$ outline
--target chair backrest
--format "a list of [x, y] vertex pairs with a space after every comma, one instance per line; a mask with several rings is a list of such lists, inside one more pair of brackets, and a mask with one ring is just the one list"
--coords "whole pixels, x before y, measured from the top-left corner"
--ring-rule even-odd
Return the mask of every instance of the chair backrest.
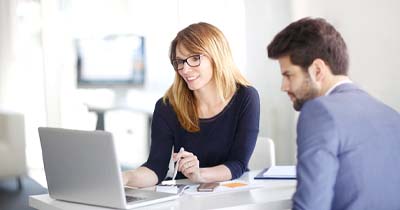
[[24, 115], [17, 113], [8, 111], [0, 110], [0, 177], [12, 176], [17, 175], [26, 174], [25, 146], [25, 130]]
[[257, 139], [257, 142], [255, 148], [248, 165], [249, 169], [254, 170], [266, 168], [275, 165], [275, 146], [273, 141], [269, 138], [265, 137], [260, 137], [260, 135]]
[[25, 131], [24, 118], [23, 114], [18, 113], [9, 111], [1, 110], [0, 111], [0, 141], [12, 147], [25, 147]]

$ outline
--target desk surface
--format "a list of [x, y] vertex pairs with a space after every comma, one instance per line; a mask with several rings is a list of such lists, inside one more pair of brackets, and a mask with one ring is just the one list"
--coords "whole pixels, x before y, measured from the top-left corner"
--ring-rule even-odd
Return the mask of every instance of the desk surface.
[[[260, 171], [253, 171], [247, 173], [239, 179], [246, 181], [252, 184], [262, 185], [262, 188], [256, 188], [245, 191], [235, 191], [217, 194], [199, 195], [189, 195], [185, 194], [176, 200], [139, 208], [138, 209], [160, 209], [172, 209], [176, 210], [181, 209], [189, 209], [193, 210], [202, 209], [290, 209], [292, 205], [291, 199], [295, 190], [296, 182], [295, 180], [255, 180], [252, 178]], [[42, 210], [92, 210], [99, 210], [110, 209], [99, 207], [79, 204], [60, 201], [50, 198], [48, 194], [40, 195], [30, 196], [29, 201], [29, 205], [34, 208]]]

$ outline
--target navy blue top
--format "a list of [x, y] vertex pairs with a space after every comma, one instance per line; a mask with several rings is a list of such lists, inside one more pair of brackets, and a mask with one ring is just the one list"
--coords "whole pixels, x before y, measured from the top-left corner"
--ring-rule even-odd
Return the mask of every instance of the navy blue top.
[[[167, 173], [172, 149], [174, 146], [174, 152], [178, 152], [181, 147], [197, 156], [200, 163], [200, 168], [207, 167], [211, 167], [223, 164], [228, 167], [232, 175], [232, 179], [238, 178], [248, 169], [247, 165], [255, 146], [259, 128], [260, 103], [258, 93], [256, 88], [240, 86], [226, 107], [218, 114], [212, 118], [204, 119], [200, 119], [200, 132], [188, 132], [181, 126], [173, 109], [169, 103], [165, 104], [161, 98], [156, 104], [153, 116], [151, 137], [152, 141], [148, 159], [144, 166], [154, 171], [158, 177], [158, 182], [164, 180]], [[186, 178], [183, 174], [177, 173], [177, 179]]]

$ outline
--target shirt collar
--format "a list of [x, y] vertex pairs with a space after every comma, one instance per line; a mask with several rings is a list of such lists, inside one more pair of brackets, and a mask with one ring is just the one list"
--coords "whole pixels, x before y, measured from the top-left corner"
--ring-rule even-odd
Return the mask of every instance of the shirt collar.
[[338, 82], [329, 89], [325, 94], [325, 96], [329, 95], [334, 89], [340, 85], [348, 83], [353, 83], [351, 80], [347, 79], [343, 80]]

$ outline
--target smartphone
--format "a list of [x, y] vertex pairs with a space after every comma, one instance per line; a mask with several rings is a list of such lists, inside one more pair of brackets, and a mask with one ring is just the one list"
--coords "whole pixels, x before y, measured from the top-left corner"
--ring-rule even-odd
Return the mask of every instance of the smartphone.
[[215, 183], [203, 183], [198, 186], [197, 189], [198, 192], [212, 192], [215, 188], [219, 186], [219, 183], [217, 182], [213, 182]]

